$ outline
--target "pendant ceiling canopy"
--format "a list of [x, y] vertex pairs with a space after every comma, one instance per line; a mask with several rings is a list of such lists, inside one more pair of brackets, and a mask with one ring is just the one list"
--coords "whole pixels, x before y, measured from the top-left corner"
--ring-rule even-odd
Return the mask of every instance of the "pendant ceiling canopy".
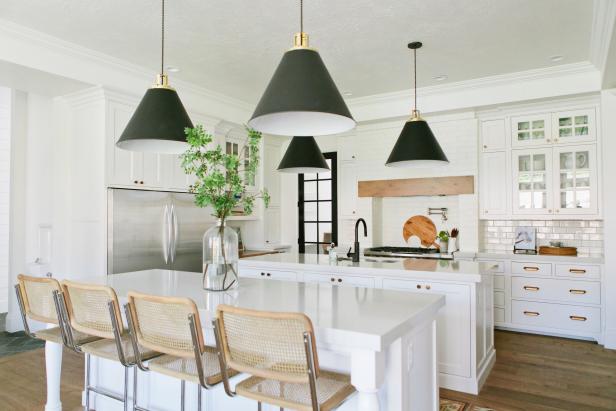
[[303, 174], [304, 173], [321, 173], [331, 171], [313, 136], [294, 136], [277, 169], [279, 172]]
[[168, 85], [168, 76], [164, 73], [164, 34], [165, 0], [162, 0], [161, 69], [155, 85], [146, 92], [141, 101], [116, 144], [120, 148], [133, 151], [150, 152], [169, 154], [180, 154], [188, 147], [184, 128], [192, 128], [193, 124], [188, 115], [176, 91]]
[[436, 138], [432, 132], [428, 124], [421, 116], [417, 108], [416, 55], [417, 49], [421, 47], [423, 43], [417, 42], [412, 42], [408, 46], [414, 52], [414, 107], [411, 118], [406, 122], [386, 163], [386, 166], [393, 167], [408, 167], [421, 166], [444, 165], [450, 163]]
[[316, 49], [309, 47], [307, 34], [303, 32], [303, 1], [300, 0], [300, 33], [295, 34], [294, 47], [285, 53], [248, 123], [249, 126], [264, 133], [291, 136], [310, 136], [335, 134], [350, 130], [355, 126], [355, 121]]

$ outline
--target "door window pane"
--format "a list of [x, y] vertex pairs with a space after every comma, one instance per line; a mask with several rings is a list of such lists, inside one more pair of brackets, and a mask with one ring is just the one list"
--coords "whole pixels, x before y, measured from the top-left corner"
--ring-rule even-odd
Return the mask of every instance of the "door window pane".
[[[331, 202], [327, 201], [328, 202], [318, 202], [319, 216], [319, 220], [322, 221], [332, 221], [332, 209]], [[318, 203], [313, 203], [316, 204]]]
[[306, 202], [304, 205], [304, 221], [317, 221], [317, 202]]
[[317, 230], [318, 226], [317, 223], [304, 223], [305, 235], [305, 241], [308, 242], [318, 242], [318, 237]]
[[309, 201], [316, 200], [317, 198], [317, 184], [316, 180], [311, 182], [305, 182], [304, 185], [304, 199], [305, 201]]
[[320, 200], [330, 200], [331, 198], [331, 180], [326, 180], [324, 181], [318, 181], [318, 187], [319, 191], [318, 195]]

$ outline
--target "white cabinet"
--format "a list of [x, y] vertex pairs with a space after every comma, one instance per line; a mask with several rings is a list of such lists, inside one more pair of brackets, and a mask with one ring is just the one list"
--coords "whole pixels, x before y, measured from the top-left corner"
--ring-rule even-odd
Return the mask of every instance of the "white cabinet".
[[281, 216], [279, 208], [266, 208], [264, 214], [264, 239], [266, 244], [271, 245], [276, 245], [281, 243]]
[[572, 215], [587, 214], [598, 214], [598, 201], [596, 151], [596, 145], [577, 145], [575, 146], [564, 146], [554, 148], [555, 173], [554, 178], [556, 182], [556, 194], [554, 207], [556, 213]]
[[425, 282], [391, 279], [383, 279], [383, 287], [393, 289], [404, 289], [416, 292], [435, 294], [442, 294], [446, 296], [446, 304], [439, 312], [437, 322], [437, 333], [439, 368], [440, 372], [466, 377], [471, 375], [471, 314], [468, 308], [471, 303], [470, 288], [466, 285], [432, 282]]
[[491, 120], [483, 121], [481, 127], [481, 146], [483, 151], [505, 150], [506, 146], [506, 142], [505, 119], [497, 119], [495, 120]]
[[552, 142], [551, 133], [551, 116], [548, 112], [544, 114], [536, 114], [513, 117], [511, 119], [512, 147], [524, 147], [548, 144]]
[[480, 175], [479, 174], [480, 186], [480, 217], [483, 219], [491, 219], [497, 216], [505, 216], [508, 212], [508, 194], [507, 190], [508, 168], [507, 152], [503, 151], [487, 152], [481, 154]]
[[341, 153], [340, 162], [355, 162], [358, 158], [358, 154], [356, 148], [357, 143], [357, 139], [355, 135], [349, 135], [340, 137], [340, 143]]
[[513, 177], [512, 175], [513, 191], [513, 214], [531, 214], [536, 215], [549, 214], [553, 212], [552, 203], [553, 203], [552, 168], [552, 149], [548, 148], [542, 149], [520, 150], [513, 150], [512, 161]]
[[552, 141], [557, 144], [578, 143], [585, 143], [594, 141], [596, 137], [596, 126], [595, 113], [594, 109], [586, 109], [582, 110], [577, 110], [554, 113], [552, 117], [553, 125], [552, 124], [553, 136]]
[[332, 285], [343, 286], [365, 287], [370, 288], [374, 288], [375, 284], [375, 279], [371, 277], [359, 276], [354, 276], [335, 274], [327, 275], [329, 274], [318, 274], [306, 273], [304, 276], [304, 282], [312, 282], [327, 283]]
[[343, 218], [357, 218], [358, 187], [358, 176], [356, 163], [346, 163], [342, 162], [339, 167], [339, 193], [340, 213]]
[[281, 144], [274, 144], [267, 142], [264, 145], [263, 161], [264, 179], [264, 186], [263, 188], [268, 190], [270, 197], [270, 207], [280, 207], [280, 199], [281, 183], [280, 174], [277, 170], [277, 168], [281, 158]]

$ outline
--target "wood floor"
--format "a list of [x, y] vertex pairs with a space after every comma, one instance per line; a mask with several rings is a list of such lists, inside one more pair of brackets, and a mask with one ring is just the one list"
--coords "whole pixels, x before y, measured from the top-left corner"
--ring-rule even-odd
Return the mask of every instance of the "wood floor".
[[497, 331], [494, 336], [497, 355], [494, 367], [479, 396], [475, 396], [441, 389], [441, 397], [466, 401], [478, 406], [489, 407], [499, 411], [554, 411], [558, 410], [591, 411], [616, 410], [616, 351], [604, 349], [595, 343], [550, 337], [501, 331]]
[[[476, 406], [489, 407], [497, 411], [551, 411], [562, 410], [589, 411], [616, 410], [616, 351], [606, 350], [594, 343], [549, 337], [497, 331], [495, 335], [497, 355], [496, 364], [479, 396], [475, 396], [441, 389], [441, 397], [464, 401]], [[0, 402], [2, 410], [13, 411], [42, 410], [45, 402], [45, 377], [44, 350], [36, 350], [0, 358]], [[80, 409], [83, 374], [83, 356], [65, 350], [62, 377], [62, 402], [65, 410], [74, 411]]]

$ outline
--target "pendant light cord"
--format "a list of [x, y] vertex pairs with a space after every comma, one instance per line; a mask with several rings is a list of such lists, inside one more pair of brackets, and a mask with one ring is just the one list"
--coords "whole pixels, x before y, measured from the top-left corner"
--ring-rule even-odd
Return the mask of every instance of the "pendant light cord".
[[414, 110], [416, 113], [417, 109], [417, 56], [416, 58], [417, 49], [413, 49], [414, 57]]
[[162, 3], [161, 18], [161, 67], [160, 74], [163, 75], [164, 73], [164, 61], [165, 39], [165, 0], [162, 0], [161, 3]]
[[303, 33], [303, 0], [300, 0], [300, 33]]

